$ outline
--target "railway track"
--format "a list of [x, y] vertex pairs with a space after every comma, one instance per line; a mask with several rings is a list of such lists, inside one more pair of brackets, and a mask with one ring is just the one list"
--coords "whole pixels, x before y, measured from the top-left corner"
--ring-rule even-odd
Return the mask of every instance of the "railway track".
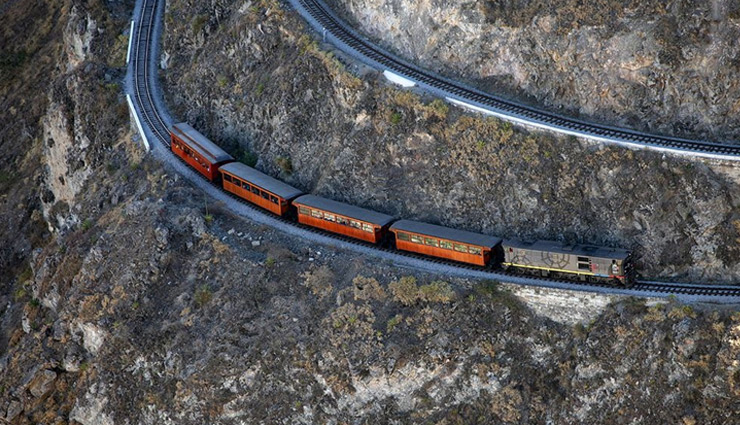
[[585, 122], [580, 120], [555, 114], [492, 95], [433, 73], [408, 62], [370, 42], [344, 22], [321, 0], [287, 0], [322, 36], [330, 40], [340, 49], [379, 70], [384, 71], [388, 70], [416, 83], [421, 87], [441, 94], [453, 102], [512, 121], [553, 131], [610, 143], [647, 148], [718, 159], [740, 160], [740, 146], [735, 146], [703, 141], [649, 134], [627, 129]]
[[[154, 98], [154, 88], [152, 84], [156, 71], [151, 53], [157, 41], [153, 37], [159, 7], [162, 0], [142, 0], [141, 12], [133, 34], [131, 58], [129, 67], [132, 72], [132, 85], [135, 108], [145, 126], [143, 131], [150, 130], [155, 139], [154, 143], [160, 143], [169, 153], [169, 129]], [[532, 283], [550, 287], [564, 284], [584, 290], [597, 291], [601, 288], [606, 288], [611, 292], [641, 296], [664, 296], [671, 295], [700, 297], [704, 301], [718, 300], [722, 298], [740, 298], [740, 287], [716, 285], [679, 284], [645, 281], [640, 281], [630, 290], [602, 284], [589, 284], [577, 285], [569, 281], [527, 275], [526, 279]], [[256, 206], [228, 193], [232, 198], [237, 200], [256, 214], [267, 215], [283, 223], [320, 235], [360, 247], [390, 254], [400, 257], [411, 258], [429, 263], [441, 264], [473, 272], [478, 276], [482, 274], [492, 279], [504, 280], [521, 277], [517, 274], [483, 268], [391, 249], [356, 240], [297, 223], [290, 220], [267, 213]], [[193, 173], [216, 189], [225, 193], [221, 187], [209, 181], [198, 173]], [[172, 154], [176, 158], [185, 164], [181, 159]]]

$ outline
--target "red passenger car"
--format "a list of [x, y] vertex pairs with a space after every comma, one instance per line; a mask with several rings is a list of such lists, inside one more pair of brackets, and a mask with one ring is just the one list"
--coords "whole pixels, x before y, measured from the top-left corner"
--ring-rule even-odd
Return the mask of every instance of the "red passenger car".
[[292, 201], [298, 211], [298, 221], [301, 223], [358, 239], [374, 243], [380, 242], [394, 218], [388, 215], [335, 201], [312, 195], [304, 195]]
[[220, 176], [218, 169], [224, 164], [234, 161], [234, 158], [204, 136], [187, 123], [179, 123], [172, 126], [171, 134], [171, 150], [199, 172], [211, 181], [217, 180]]
[[483, 266], [487, 265], [492, 259], [496, 262], [500, 261], [502, 255], [501, 246], [502, 239], [496, 237], [408, 220], [399, 220], [390, 227], [390, 231], [395, 234], [396, 247], [399, 249], [453, 260]]
[[303, 193], [297, 189], [239, 162], [231, 162], [221, 167], [223, 188], [250, 202], [281, 216], [285, 215], [290, 210], [290, 201]]

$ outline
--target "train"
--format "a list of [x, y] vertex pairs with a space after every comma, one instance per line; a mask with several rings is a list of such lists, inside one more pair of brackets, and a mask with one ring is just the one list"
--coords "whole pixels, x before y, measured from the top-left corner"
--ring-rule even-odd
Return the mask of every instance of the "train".
[[490, 269], [501, 269], [508, 272], [583, 282], [601, 283], [631, 287], [635, 279], [631, 251], [623, 249], [579, 244], [571, 245], [553, 241], [538, 241], [532, 242], [513, 240], [416, 221], [402, 219], [360, 207], [306, 193], [238, 161], [187, 123], [176, 123], [170, 130], [170, 147], [173, 153], [214, 184], [219, 184], [225, 191], [278, 216], [294, 220], [302, 224], [376, 245], [384, 244], [399, 250]]

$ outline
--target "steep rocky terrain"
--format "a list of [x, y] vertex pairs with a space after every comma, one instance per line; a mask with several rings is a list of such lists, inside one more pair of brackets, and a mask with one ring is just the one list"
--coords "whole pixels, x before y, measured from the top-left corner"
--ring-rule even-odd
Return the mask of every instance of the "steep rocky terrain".
[[600, 145], [523, 130], [495, 119], [481, 119], [440, 102], [390, 87], [379, 76], [323, 48], [304, 33], [301, 19], [271, 0], [249, 3], [221, 0], [205, 5], [174, 0], [167, 6], [162, 75], [173, 111], [234, 152], [240, 158], [307, 191], [390, 213], [507, 237], [556, 239], [632, 248], [638, 255], [638, 266], [645, 276], [701, 281], [737, 282], [740, 278], [740, 187], [736, 168]]
[[[11, 124], [2, 129], [2, 263], [0, 303], [0, 422], [14, 424], [308, 423], [563, 424], [731, 423], [740, 416], [735, 400], [740, 394], [740, 315], [716, 306], [693, 307], [625, 299], [585, 313], [576, 325], [559, 315], [541, 316], [502, 285], [427, 275], [288, 237], [235, 216], [150, 158], [133, 142], [119, 85], [131, 3], [72, 2], [10, 2], [0, 8], [3, 46], [26, 46], [22, 54], [4, 52], [1, 113]], [[505, 151], [499, 143], [513, 144], [508, 161], [516, 161], [522, 143], [539, 150], [535, 140], [496, 121], [481, 122], [446, 110], [442, 104], [419, 105], [416, 99], [350, 77], [329, 57], [303, 38], [303, 66], [332, 70], [331, 78], [317, 72], [315, 79], [367, 104], [366, 121], [380, 125], [379, 112], [387, 115], [388, 149], [405, 148], [407, 164], [425, 168], [421, 141], [442, 136], [414, 136], [399, 145], [401, 131], [427, 124], [468, 136], [466, 149], [436, 142], [450, 154]], [[231, 139], [230, 146], [246, 160], [255, 160], [245, 147], [254, 148], [263, 167], [302, 180], [308, 161], [292, 155], [285, 141], [270, 146]], [[716, 182], [717, 174], [706, 166], [682, 167], [666, 160], [664, 168], [691, 181]], [[539, 298], [550, 298], [548, 307], [599, 304], [575, 293], [560, 301], [547, 291], [529, 290]], [[264, 77], [260, 94], [278, 100], [273, 78]], [[495, 130], [505, 142], [473, 138], [482, 129]], [[286, 117], [278, 101], [274, 110], [253, 109], [277, 120]], [[256, 7], [263, 18], [283, 13], [269, 5]], [[197, 108], [182, 108], [188, 118], [207, 122]], [[616, 150], [590, 150], [595, 157], [631, 154]], [[268, 22], [253, 22], [259, 32], [278, 33]], [[359, 87], [380, 96], [378, 101], [358, 93]], [[312, 127], [291, 127], [301, 138]], [[635, 153], [638, 165], [656, 160]], [[227, 90], [216, 74], [214, 90]], [[361, 155], [348, 148], [345, 159]], [[553, 150], [560, 141], [544, 139]], [[316, 122], [328, 128], [337, 121]], [[728, 187], [715, 182], [719, 194]], [[240, 91], [233, 80], [228, 90]]]
[[567, 114], [648, 131], [738, 143], [740, 139], [737, 116], [740, 106], [740, 49], [736, 41], [740, 36], [740, 2], [735, 0], [691, 1], [608, 1], [476, 0], [451, 3], [439, 0], [329, 0], [331, 4], [359, 29], [404, 56], [431, 69], [453, 76], [465, 78], [482, 88]]

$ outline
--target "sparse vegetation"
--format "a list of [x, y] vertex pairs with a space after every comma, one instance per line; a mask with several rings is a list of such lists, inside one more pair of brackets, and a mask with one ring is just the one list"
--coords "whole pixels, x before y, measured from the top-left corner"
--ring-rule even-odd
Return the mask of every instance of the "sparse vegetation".
[[403, 116], [400, 112], [396, 111], [393, 111], [390, 115], [389, 121], [393, 126], [397, 126], [398, 125], [402, 122]]
[[353, 279], [354, 291], [354, 300], [374, 300], [381, 301], [385, 299], [386, 295], [384, 290], [380, 284], [375, 278], [370, 278], [359, 275]]
[[440, 280], [436, 280], [419, 288], [419, 298], [426, 302], [448, 304], [454, 299], [455, 293], [449, 283]]
[[108, 56], [108, 65], [114, 68], [120, 68], [126, 66], [126, 56], [127, 54], [129, 37], [123, 34], [119, 34], [114, 43], [112, 47]]
[[394, 297], [394, 300], [408, 306], [414, 304], [418, 298], [418, 288], [416, 282], [416, 278], [413, 276], [404, 276], [399, 279], [389, 284], [388, 286]]
[[193, 19], [192, 24], [191, 22], [192, 34], [195, 36], [199, 35], [203, 30], [209, 19], [207, 15], [196, 15]]
[[400, 279], [391, 283], [389, 287], [396, 301], [408, 306], [416, 303], [420, 301], [430, 303], [441, 303], [446, 304], [451, 302], [455, 298], [455, 293], [448, 283], [440, 280], [434, 281], [428, 284], [417, 286], [416, 278], [412, 276], [405, 276]]
[[429, 105], [430, 110], [440, 119], [445, 119], [449, 112], [449, 105], [441, 99], [434, 99]]
[[193, 299], [197, 307], [201, 308], [207, 304], [212, 300], [213, 296], [212, 291], [209, 285], [205, 284], [198, 287], [195, 292]]
[[394, 316], [388, 320], [386, 328], [386, 332], [389, 333], [397, 326], [403, 321], [403, 316], [399, 314]]
[[283, 173], [289, 175], [293, 173], [293, 166], [292, 162], [290, 158], [280, 156], [276, 158], [276, 163]]
[[258, 161], [257, 155], [245, 148], [241, 148], [235, 157], [239, 159], [239, 161], [251, 167], [255, 167]]
[[303, 285], [307, 287], [312, 293], [322, 299], [332, 293], [333, 289], [332, 283], [335, 277], [333, 273], [329, 267], [325, 265], [320, 266], [320, 267], [306, 271], [301, 275], [304, 279]]

